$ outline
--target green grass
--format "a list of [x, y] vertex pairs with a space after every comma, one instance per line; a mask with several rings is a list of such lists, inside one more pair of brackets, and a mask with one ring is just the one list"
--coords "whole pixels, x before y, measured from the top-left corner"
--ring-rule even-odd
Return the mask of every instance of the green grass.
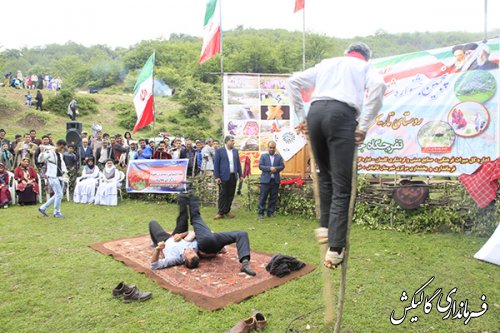
[[[269, 322], [267, 332], [284, 332], [291, 320], [314, 309], [323, 304], [321, 270], [317, 269], [312, 273], [243, 302], [214, 312], [203, 311], [181, 297], [161, 288], [152, 281], [122, 264], [89, 248], [88, 244], [145, 233], [149, 220], [156, 219], [165, 226], [173, 228], [177, 207], [171, 204], [125, 200], [117, 207], [98, 207], [64, 202], [62, 209], [66, 219], [42, 218], [34, 207], [11, 207], [0, 212], [0, 332], [224, 332], [239, 320], [248, 317], [254, 307], [266, 314]], [[368, 231], [354, 225], [351, 238], [352, 242], [343, 326], [348, 332], [462, 332], [495, 331], [500, 327], [499, 290], [499, 267], [473, 259], [473, 254], [484, 244], [485, 239], [450, 234], [412, 235], [389, 231]], [[249, 231], [252, 249], [275, 253], [289, 254], [311, 263], [319, 263], [318, 247], [311, 235], [316, 224], [312, 221], [290, 217], [278, 217], [258, 223], [255, 214], [236, 207], [237, 218], [233, 220], [212, 221], [215, 208], [204, 208], [201, 213], [214, 231], [241, 229]], [[440, 286], [445, 294], [454, 287], [459, 288], [454, 298], [458, 301], [468, 299], [470, 311], [480, 311], [480, 295], [486, 294], [489, 309], [483, 317], [474, 319], [465, 327], [462, 320], [443, 320], [434, 308], [428, 316], [423, 314], [422, 305], [411, 313], [400, 327], [391, 326], [389, 319], [392, 309], [399, 316], [415, 291], [432, 276], [437, 277], [426, 290], [427, 296]], [[111, 289], [122, 280], [154, 293], [153, 300], [138, 304], [125, 304], [111, 297]], [[295, 332], [305, 332], [306, 325], [310, 325], [310, 332], [328, 332], [322, 323], [322, 312], [318, 311], [294, 323]], [[403, 303], [398, 300], [404, 289], [410, 295], [409, 300]], [[418, 323], [410, 323], [410, 315], [419, 315]], [[332, 271], [335, 282], [340, 274]]]

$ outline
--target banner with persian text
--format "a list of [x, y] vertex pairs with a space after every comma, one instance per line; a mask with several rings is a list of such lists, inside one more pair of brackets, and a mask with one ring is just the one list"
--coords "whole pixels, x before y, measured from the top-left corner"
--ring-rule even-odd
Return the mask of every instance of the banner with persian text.
[[[240, 150], [240, 157], [249, 156], [251, 163], [251, 174], [260, 174], [258, 166], [261, 152], [266, 152], [269, 140], [279, 141], [278, 149], [282, 155], [290, 158], [304, 146], [297, 147], [302, 143], [300, 134], [290, 131], [295, 123], [295, 115], [290, 110], [290, 103], [286, 88], [286, 82], [289, 76], [285, 75], [243, 74], [224, 74], [224, 134], [235, 136], [235, 147]], [[277, 140], [284, 137], [285, 139]]]
[[499, 158], [499, 96], [498, 87], [500, 74], [499, 69], [499, 48], [500, 38], [489, 39], [487, 43], [477, 42], [374, 60], [374, 64], [383, 76], [388, 88], [385, 95], [383, 108], [368, 131], [366, 140], [359, 148], [359, 171], [365, 173], [456, 176], [465, 173], [472, 173], [481, 163]]
[[126, 188], [128, 193], [178, 193], [186, 190], [186, 180], [188, 163], [189, 159], [151, 160], [141, 160], [131, 160], [127, 170], [126, 183]]

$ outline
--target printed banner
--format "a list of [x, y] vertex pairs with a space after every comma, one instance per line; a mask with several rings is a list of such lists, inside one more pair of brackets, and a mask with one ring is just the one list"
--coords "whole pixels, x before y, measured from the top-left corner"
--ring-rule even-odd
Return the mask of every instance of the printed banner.
[[275, 139], [277, 146], [278, 150], [285, 161], [289, 160], [296, 154], [305, 146], [307, 141], [305, 136], [303, 133], [299, 132], [292, 128], [293, 129], [283, 129], [275, 134]]
[[[290, 101], [286, 89], [286, 82], [289, 75], [241, 74], [224, 74], [224, 135], [234, 135], [236, 143], [235, 147], [240, 150], [240, 156], [250, 156], [252, 174], [261, 174], [258, 165], [261, 153], [267, 151], [268, 142], [276, 139], [275, 134], [282, 130], [290, 130], [295, 123], [295, 117], [290, 110]], [[277, 149], [283, 156], [283, 151]]]
[[388, 88], [385, 95], [383, 108], [368, 131], [366, 140], [359, 148], [359, 170], [364, 173], [455, 176], [465, 173], [471, 173], [483, 162], [496, 159], [499, 155], [499, 98], [498, 87], [500, 75], [498, 66], [500, 38], [489, 39], [486, 44], [482, 42], [471, 43], [375, 60], [374, 64], [383, 76]]
[[188, 163], [188, 159], [179, 159], [175, 160], [134, 160], [129, 163], [127, 172], [126, 185], [127, 192], [132, 193], [177, 193], [186, 190], [186, 180]]

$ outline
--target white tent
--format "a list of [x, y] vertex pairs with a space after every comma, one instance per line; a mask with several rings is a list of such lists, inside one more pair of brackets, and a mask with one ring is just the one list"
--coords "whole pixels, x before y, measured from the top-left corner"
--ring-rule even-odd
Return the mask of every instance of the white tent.
[[493, 234], [490, 238], [483, 246], [474, 256], [474, 258], [492, 263], [500, 266], [500, 223]]

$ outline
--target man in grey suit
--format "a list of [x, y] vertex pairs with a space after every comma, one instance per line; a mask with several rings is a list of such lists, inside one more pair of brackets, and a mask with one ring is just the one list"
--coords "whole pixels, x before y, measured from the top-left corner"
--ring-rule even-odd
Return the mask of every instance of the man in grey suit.
[[268, 143], [268, 152], [261, 155], [259, 162], [259, 168], [262, 172], [260, 180], [260, 195], [258, 209], [258, 216], [259, 220], [263, 219], [267, 199], [269, 199], [267, 210], [267, 216], [272, 217], [275, 211], [278, 194], [278, 191], [280, 183], [280, 172], [285, 168], [283, 159], [280, 155], [276, 153], [276, 144], [273, 140]]
[[216, 182], [219, 186], [218, 212], [213, 219], [220, 219], [225, 217], [234, 218], [235, 216], [230, 212], [235, 193], [238, 178], [242, 181], [242, 170], [238, 150], [234, 147], [235, 141], [233, 136], [226, 136], [224, 142], [226, 144], [215, 152], [214, 165], [214, 177]]

